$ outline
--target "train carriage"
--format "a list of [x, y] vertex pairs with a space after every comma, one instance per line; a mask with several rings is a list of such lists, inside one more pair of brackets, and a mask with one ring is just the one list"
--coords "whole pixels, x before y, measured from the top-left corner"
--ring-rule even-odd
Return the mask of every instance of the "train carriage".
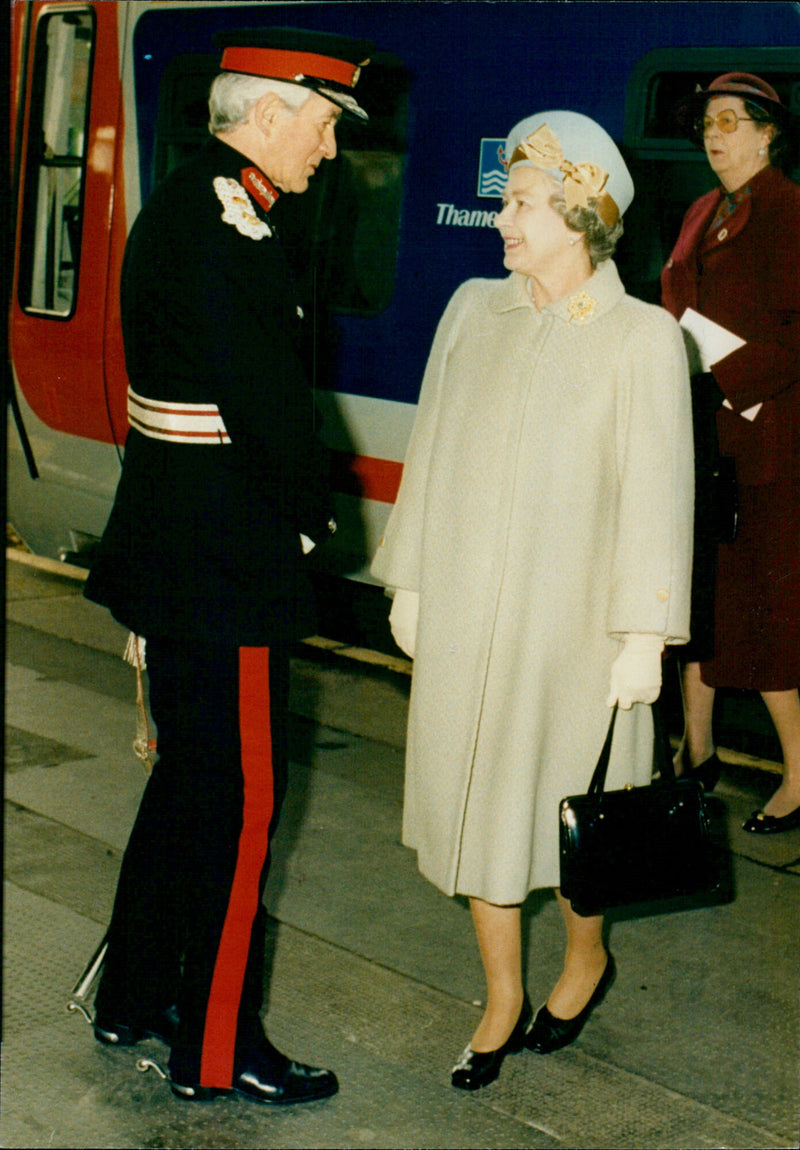
[[196, 3], [104, 0], [14, 3], [12, 7], [12, 149], [14, 188], [14, 277], [10, 297], [10, 397], [14, 418], [8, 421], [8, 517], [34, 552], [87, 564], [112, 504], [126, 433], [126, 381], [119, 318], [119, 275], [127, 232], [153, 185], [207, 138], [207, 87], [218, 65], [211, 38], [219, 29], [287, 24], [370, 38], [379, 47], [358, 88], [371, 117], [368, 127], [342, 125], [338, 160], [322, 166], [306, 195], [294, 199], [290, 228], [298, 281], [307, 302], [315, 336], [314, 385], [332, 455], [340, 530], [320, 561], [332, 572], [363, 580], [397, 489], [424, 365], [438, 318], [457, 284], [471, 276], [503, 276], [501, 246], [493, 225], [503, 178], [501, 143], [509, 126], [537, 107], [563, 107], [592, 115], [619, 141], [630, 163], [638, 190], [617, 256], [623, 279], [632, 294], [657, 302], [659, 274], [686, 206], [712, 184], [705, 158], [677, 133], [669, 112], [678, 95], [726, 70], [747, 70], [767, 77], [790, 107], [800, 112], [800, 6], [793, 3], [512, 2]]

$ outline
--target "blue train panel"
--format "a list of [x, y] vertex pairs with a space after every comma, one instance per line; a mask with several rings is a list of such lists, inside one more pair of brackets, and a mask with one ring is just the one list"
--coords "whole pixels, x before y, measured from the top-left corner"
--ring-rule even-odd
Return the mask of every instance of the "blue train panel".
[[[708, 75], [770, 62], [764, 53], [782, 51], [778, 64], [786, 71], [787, 52], [795, 54], [795, 79], [799, 80], [800, 8], [789, 3], [434, 3], [346, 3], [158, 9], [145, 12], [135, 28], [134, 59], [142, 194], [165, 168], [157, 153], [164, 114], [163, 78], [181, 57], [212, 74], [217, 58], [211, 38], [218, 29], [259, 25], [299, 25], [373, 39], [377, 51], [358, 88], [362, 104], [378, 103], [378, 138], [369, 146], [374, 164], [365, 180], [395, 186], [351, 227], [344, 192], [335, 218], [328, 200], [305, 196], [299, 235], [307, 236], [313, 214], [320, 243], [307, 259], [319, 277], [315, 286], [326, 299], [349, 276], [360, 283], [342, 300], [332, 299], [337, 337], [318, 385], [346, 393], [415, 403], [435, 325], [456, 285], [472, 276], [503, 276], [501, 246], [492, 222], [503, 180], [500, 150], [506, 131], [519, 119], [543, 107], [567, 108], [594, 116], [620, 142], [641, 109], [630, 105], [652, 99], [653, 88], [631, 94], [630, 84], [648, 53], [663, 52], [670, 72], [681, 72], [681, 83], [690, 84], [693, 68]], [[632, 232], [642, 236], [657, 226], [677, 228], [681, 205], [663, 209], [641, 207]], [[625, 281], [634, 293], [653, 295], [661, 244], [643, 268], [641, 254], [630, 259], [639, 265]], [[356, 252], [357, 267], [343, 276], [336, 238]], [[686, 204], [708, 174], [695, 167], [693, 178], [684, 180]], [[664, 140], [690, 172], [692, 161], [686, 143]], [[341, 151], [355, 158], [361, 146], [357, 139], [345, 139]], [[659, 153], [652, 148], [638, 159], [657, 162]], [[395, 102], [384, 107], [387, 84]]]

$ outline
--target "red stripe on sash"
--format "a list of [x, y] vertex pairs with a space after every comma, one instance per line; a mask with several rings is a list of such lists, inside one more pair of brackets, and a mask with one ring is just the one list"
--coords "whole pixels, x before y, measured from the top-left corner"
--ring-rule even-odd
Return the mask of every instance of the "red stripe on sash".
[[264, 647], [239, 649], [239, 718], [244, 797], [242, 826], [238, 845], [236, 865], [214, 970], [204, 1029], [200, 1076], [200, 1084], [209, 1087], [230, 1087], [232, 1083], [237, 1022], [253, 922], [258, 908], [260, 876], [265, 862], [268, 844], [268, 830], [273, 808], [273, 781], [269, 683], [269, 649]]

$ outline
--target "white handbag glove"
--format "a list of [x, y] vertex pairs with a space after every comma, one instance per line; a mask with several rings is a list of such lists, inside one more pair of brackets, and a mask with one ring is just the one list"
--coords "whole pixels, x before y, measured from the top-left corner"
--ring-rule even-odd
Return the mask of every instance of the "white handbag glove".
[[398, 646], [409, 658], [413, 659], [415, 651], [419, 605], [419, 592], [398, 588], [395, 592], [392, 606], [389, 616], [389, 621], [392, 634]]
[[653, 703], [659, 696], [662, 680], [662, 663], [661, 656], [664, 646], [664, 638], [660, 635], [632, 633], [625, 636], [622, 650], [611, 666], [610, 691], [607, 702], [610, 707], [617, 703], [622, 710], [629, 710], [634, 703]]

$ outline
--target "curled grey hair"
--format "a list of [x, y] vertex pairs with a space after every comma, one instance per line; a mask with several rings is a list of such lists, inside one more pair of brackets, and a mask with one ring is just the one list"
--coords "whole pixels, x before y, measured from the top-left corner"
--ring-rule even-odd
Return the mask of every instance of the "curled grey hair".
[[792, 141], [788, 133], [784, 131], [782, 125], [768, 109], [753, 101], [744, 100], [745, 110], [758, 127], [763, 128], [769, 125], [773, 126], [773, 134], [768, 146], [769, 162], [787, 174], [792, 167], [793, 155]]
[[550, 199], [551, 206], [564, 220], [568, 228], [576, 232], [584, 234], [586, 238], [586, 245], [592, 268], [596, 268], [601, 263], [612, 256], [624, 230], [621, 217], [612, 227], [605, 224], [593, 207], [597, 200], [589, 199], [589, 208], [577, 207], [567, 210], [562, 184], [554, 180], [554, 192]]
[[272, 92], [279, 96], [289, 110], [296, 111], [306, 102], [312, 91], [300, 85], [262, 77], [233, 72], [222, 72], [213, 80], [209, 93], [209, 107], [210, 117], [208, 127], [211, 134], [227, 131], [246, 121], [250, 109], [266, 93]]

